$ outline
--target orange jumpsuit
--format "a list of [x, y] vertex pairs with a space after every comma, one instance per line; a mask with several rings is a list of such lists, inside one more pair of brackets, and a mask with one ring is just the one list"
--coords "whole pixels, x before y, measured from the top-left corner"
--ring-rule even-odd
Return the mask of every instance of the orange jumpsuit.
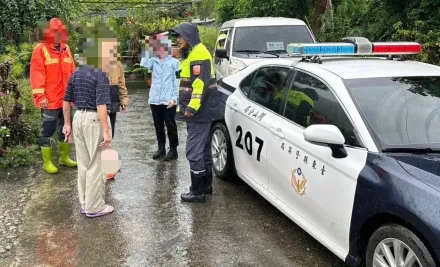
[[48, 28], [44, 32], [44, 40], [34, 48], [31, 60], [30, 69], [30, 82], [32, 90], [35, 107], [40, 108], [40, 102], [46, 98], [48, 101], [48, 110], [61, 109], [63, 105], [63, 99], [69, 78], [75, 69], [75, 63], [69, 48], [65, 43], [61, 42], [59, 50], [54, 46], [54, 35], [56, 31], [60, 31], [62, 40], [67, 41], [68, 37], [67, 29], [59, 19], [54, 18], [50, 20]]

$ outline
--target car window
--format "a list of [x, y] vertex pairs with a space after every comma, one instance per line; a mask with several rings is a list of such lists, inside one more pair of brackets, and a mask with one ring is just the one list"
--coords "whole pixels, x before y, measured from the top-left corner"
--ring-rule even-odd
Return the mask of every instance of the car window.
[[349, 90], [371, 133], [379, 143], [380, 146], [383, 150], [397, 148], [414, 148], [421, 149], [425, 148], [436, 149], [440, 148], [440, 76], [415, 76], [413, 77], [385, 77], [353, 79], [345, 80], [345, 84]]
[[255, 71], [250, 74], [244, 79], [243, 78], [242, 82], [241, 82], [239, 87], [241, 91], [242, 91], [245, 96], [248, 96], [249, 92], [249, 90], [251, 87], [253, 79], [256, 73], [256, 71]]
[[352, 124], [341, 105], [333, 93], [322, 81], [312, 76], [302, 72], [298, 72], [288, 94], [284, 115], [288, 119], [306, 128], [307, 127], [314, 124], [331, 124], [337, 126], [345, 137], [345, 142], [347, 145], [360, 146]]
[[234, 36], [233, 54], [234, 56], [241, 51], [257, 51], [262, 52], [269, 51], [286, 50], [289, 43], [313, 43], [314, 40], [306, 25], [276, 25], [274, 26], [260, 26], [240, 27], [236, 28]]
[[259, 69], [256, 74], [252, 82], [248, 95], [247, 95], [250, 100], [255, 102], [276, 112], [280, 112], [280, 107], [277, 105], [281, 105], [282, 100], [281, 93], [285, 87], [285, 82], [288, 76], [290, 69], [285, 67], [276, 67], [273, 66], [269, 67], [264, 67]]
[[[226, 40], [224, 39], [222, 40], [217, 40], [216, 44], [216, 48], [220, 48], [225, 49], [225, 42]], [[218, 37], [216, 38], [218, 38], [223, 35], [228, 35], [228, 31], [230, 30], [221, 30], [219, 33]]]
[[231, 45], [232, 37], [233, 30], [231, 28], [227, 37], [226, 43], [225, 44], [225, 48], [228, 52], [228, 55], [230, 50]]

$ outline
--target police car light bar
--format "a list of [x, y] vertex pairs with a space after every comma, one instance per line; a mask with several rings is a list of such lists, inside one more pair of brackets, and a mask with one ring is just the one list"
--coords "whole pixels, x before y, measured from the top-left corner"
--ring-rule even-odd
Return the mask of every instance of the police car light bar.
[[364, 38], [354, 37], [356, 38], [345, 38], [343, 43], [323, 43], [301, 44], [288, 44], [287, 48], [287, 52], [293, 55], [306, 56], [326, 56], [349, 55], [393, 55], [416, 54], [421, 53], [421, 46], [419, 43], [411, 42], [370, 42]]

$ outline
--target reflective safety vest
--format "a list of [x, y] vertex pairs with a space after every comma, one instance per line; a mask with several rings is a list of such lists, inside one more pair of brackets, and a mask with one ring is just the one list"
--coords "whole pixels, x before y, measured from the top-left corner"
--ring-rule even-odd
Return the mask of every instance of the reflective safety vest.
[[[297, 118], [298, 121], [302, 121], [303, 124], [310, 125], [311, 112], [314, 107], [314, 101], [308, 96], [304, 93], [300, 91], [290, 90], [287, 99], [286, 111], [289, 107], [295, 109], [295, 115], [302, 118]], [[280, 91], [274, 98], [274, 100], [278, 100], [282, 101], [285, 97], [285, 91]]]
[[[180, 74], [179, 103], [177, 109], [178, 115], [178, 119], [190, 122], [209, 122], [219, 118], [220, 114], [219, 101], [219, 97], [215, 77], [215, 73], [212, 61], [212, 56], [203, 44], [200, 43], [193, 48], [186, 59], [183, 59], [180, 63]], [[183, 115], [186, 111], [194, 115], [189, 118], [185, 118]]]
[[68, 82], [71, 75], [75, 69], [75, 63], [69, 48], [66, 44], [61, 44], [60, 48], [60, 52], [55, 48], [53, 44], [40, 43], [34, 48], [31, 60], [30, 69], [30, 81], [35, 107], [40, 108], [40, 102], [44, 99], [48, 99], [48, 109], [55, 109], [62, 108], [63, 104], [63, 99]]

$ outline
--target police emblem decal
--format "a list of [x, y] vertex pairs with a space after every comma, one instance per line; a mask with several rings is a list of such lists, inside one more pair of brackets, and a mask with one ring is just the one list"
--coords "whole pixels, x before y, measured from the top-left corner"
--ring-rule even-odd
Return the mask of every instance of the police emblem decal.
[[292, 173], [291, 180], [291, 182], [292, 186], [297, 193], [301, 196], [305, 195], [306, 191], [306, 186], [307, 180], [302, 172], [301, 168], [296, 168], [298, 169], [294, 169], [290, 172]]

